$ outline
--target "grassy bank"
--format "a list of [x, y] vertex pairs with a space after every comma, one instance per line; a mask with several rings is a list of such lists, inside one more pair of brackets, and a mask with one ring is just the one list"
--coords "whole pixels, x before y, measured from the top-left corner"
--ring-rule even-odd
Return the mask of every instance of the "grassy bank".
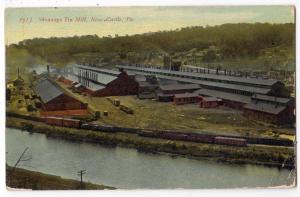
[[[80, 181], [69, 179], [65, 179], [58, 176], [51, 175], [33, 171], [23, 169], [19, 168], [15, 168], [11, 174], [11, 172], [13, 168], [9, 166], [6, 166], [6, 174], [10, 174], [10, 176], [6, 178], [6, 182], [8, 187], [15, 188], [29, 189], [36, 190], [74, 190], [81, 189], [80, 185]], [[107, 186], [95, 184], [84, 182], [83, 187], [83, 189], [90, 190], [116, 189], [115, 188]]]
[[284, 167], [294, 167], [294, 148], [288, 147], [264, 146], [256, 146], [250, 145], [246, 147], [238, 147], [222, 145], [198, 143], [151, 138], [141, 137], [135, 134], [121, 133], [107, 133], [84, 130], [50, 126], [43, 123], [24, 120], [16, 118], [7, 117], [7, 122], [6, 126], [10, 128], [16, 128], [32, 132], [43, 133], [50, 137], [55, 137], [75, 141], [91, 142], [101, 144], [112, 146], [121, 146], [135, 148], [140, 151], [153, 152], [155, 153], [160, 152], [169, 153], [198, 159], [199, 158], [206, 158], [215, 159], [219, 161], [223, 161], [235, 163], [247, 163], [269, 165], [281, 167], [284, 163]]

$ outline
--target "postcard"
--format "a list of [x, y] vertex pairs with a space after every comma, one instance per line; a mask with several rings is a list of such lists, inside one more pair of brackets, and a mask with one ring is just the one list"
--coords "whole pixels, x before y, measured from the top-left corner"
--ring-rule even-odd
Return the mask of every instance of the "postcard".
[[291, 5], [245, 6], [228, 6], [136, 6], [114, 7], [61, 7], [5, 8], [6, 96], [6, 183], [8, 189], [49, 190], [181, 189], [244, 188], [288, 188], [296, 186], [296, 108], [295, 82], [296, 59], [295, 8]]

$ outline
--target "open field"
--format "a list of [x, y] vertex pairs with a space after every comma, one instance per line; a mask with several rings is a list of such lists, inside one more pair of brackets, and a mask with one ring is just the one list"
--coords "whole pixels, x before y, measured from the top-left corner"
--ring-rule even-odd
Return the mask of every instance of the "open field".
[[[6, 181], [8, 187], [15, 188], [29, 189], [36, 190], [72, 190], [81, 189], [80, 186], [80, 181], [69, 179], [65, 179], [58, 176], [51, 175], [32, 171], [19, 168], [15, 168]], [[90, 190], [116, 189], [115, 188], [107, 186], [94, 184], [85, 182], [83, 185], [83, 189]], [[9, 166], [6, 166], [6, 172], [7, 174], [11, 172], [13, 168]]]
[[[183, 131], [185, 130], [199, 132], [203, 131], [209, 133], [258, 136], [271, 136], [278, 135], [278, 133], [294, 133], [294, 129], [281, 129], [266, 125], [258, 124], [243, 117], [241, 111], [234, 110], [223, 106], [215, 109], [206, 109], [200, 108], [197, 104], [175, 105], [171, 102], [158, 102], [154, 100], [141, 100], [134, 96], [115, 96], [111, 98], [120, 100], [121, 104], [129, 107], [134, 110], [134, 114], [128, 114], [120, 110], [120, 108], [114, 105], [105, 97], [96, 97], [84, 96], [76, 93], [72, 93], [63, 83], [59, 84], [81, 101], [89, 103], [90, 108], [96, 111], [108, 111], [108, 116], [103, 116], [96, 122], [103, 124], [150, 129], [166, 129]], [[287, 138], [291, 136], [283, 136]]]

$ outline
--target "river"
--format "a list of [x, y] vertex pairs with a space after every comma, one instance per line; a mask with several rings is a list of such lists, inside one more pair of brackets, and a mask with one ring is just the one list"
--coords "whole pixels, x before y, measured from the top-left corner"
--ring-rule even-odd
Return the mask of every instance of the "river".
[[174, 188], [226, 188], [249, 187], [260, 187], [284, 185], [293, 183], [295, 175], [294, 171], [256, 165], [242, 165], [219, 163], [214, 161], [204, 160], [194, 160], [181, 157], [173, 157], [166, 155], [140, 153], [134, 149], [124, 148], [119, 147], [115, 148], [109, 148], [101, 145], [79, 142], [72, 142], [64, 140], [46, 137], [46, 135], [35, 133], [31, 134], [27, 132], [14, 129], [6, 128], [6, 160], [9, 165], [13, 165], [26, 147], [30, 147], [26, 153], [26, 157], [32, 156], [31, 160], [21, 163], [19, 167], [31, 170], [78, 180], [77, 171], [85, 169], [88, 171], [84, 176], [84, 181], [88, 181], [93, 183], [97, 183], [124, 189], [149, 188], [149, 189]]

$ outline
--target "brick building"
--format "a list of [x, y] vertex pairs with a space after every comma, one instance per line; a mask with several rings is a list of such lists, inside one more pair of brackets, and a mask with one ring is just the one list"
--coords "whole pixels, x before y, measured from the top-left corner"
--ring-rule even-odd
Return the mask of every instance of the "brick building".
[[87, 109], [87, 104], [83, 103], [80, 101], [71, 96], [57, 85], [57, 84], [49, 79], [45, 78], [47, 79], [42, 79], [36, 82], [36, 84], [33, 88], [35, 92], [40, 98], [42, 106], [43, 111], [52, 111], [71, 110], [76, 110]]
[[219, 106], [220, 102], [221, 102], [220, 99], [219, 99], [215, 97], [200, 97], [199, 107], [200, 106], [202, 108], [214, 108], [218, 106]]
[[66, 70], [62, 73], [64, 73], [64, 77], [73, 81], [74, 82], [78, 82], [77, 87], [74, 87], [79, 91], [84, 92], [93, 96], [97, 96], [101, 97], [108, 96], [133, 95], [138, 93], [138, 84], [135, 80], [133, 75], [128, 75], [126, 72], [106, 69], [102, 69], [94, 67], [78, 65], [71, 65], [64, 69]]
[[176, 94], [175, 93], [174, 98], [173, 100], [174, 104], [178, 105], [192, 103], [197, 103], [199, 101], [199, 97], [198, 94], [192, 93], [183, 93], [181, 94]]

